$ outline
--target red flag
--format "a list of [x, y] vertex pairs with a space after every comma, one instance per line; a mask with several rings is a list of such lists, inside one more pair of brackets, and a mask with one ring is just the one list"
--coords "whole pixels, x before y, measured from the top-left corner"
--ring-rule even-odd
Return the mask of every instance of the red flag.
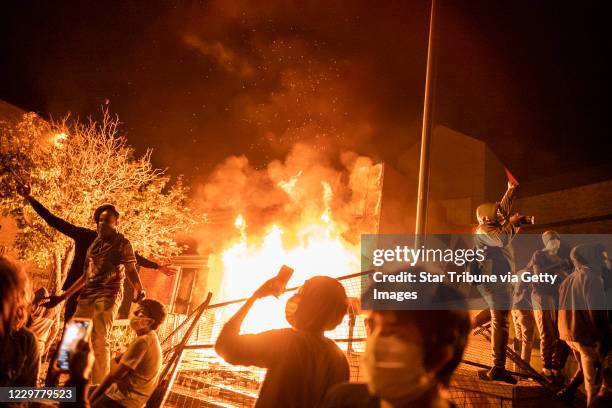
[[517, 185], [519, 184], [515, 177], [512, 174], [507, 168], [504, 168], [508, 182], [513, 185]]

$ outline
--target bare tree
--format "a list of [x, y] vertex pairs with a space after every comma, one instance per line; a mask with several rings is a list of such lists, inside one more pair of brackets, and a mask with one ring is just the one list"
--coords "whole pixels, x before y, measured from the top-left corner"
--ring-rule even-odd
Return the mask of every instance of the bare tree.
[[172, 181], [163, 170], [155, 169], [150, 162], [151, 150], [147, 150], [141, 157], [137, 157], [125, 138], [118, 133], [119, 120], [103, 109], [100, 121], [89, 120], [84, 122], [67, 118], [59, 122], [45, 122], [33, 113], [25, 114], [22, 121], [16, 124], [0, 123], [0, 209], [3, 215], [15, 217], [19, 230], [14, 243], [20, 258], [33, 261], [42, 266], [54, 263], [59, 274], [71, 244], [70, 240], [50, 227], [32, 211], [15, 192], [16, 181], [31, 183], [34, 196], [58, 216], [76, 225], [93, 227], [92, 213], [95, 208], [105, 202], [114, 203], [121, 213], [119, 228], [132, 242], [134, 247], [145, 256], [150, 256], [162, 261], [179, 254], [183, 250], [176, 240], [178, 235], [189, 231], [192, 226], [204, 220], [203, 216], [191, 210], [188, 204], [188, 190], [180, 177]]

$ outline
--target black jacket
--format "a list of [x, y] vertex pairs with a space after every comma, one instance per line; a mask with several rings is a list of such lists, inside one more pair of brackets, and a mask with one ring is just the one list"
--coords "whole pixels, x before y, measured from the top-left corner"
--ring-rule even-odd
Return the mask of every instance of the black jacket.
[[[97, 236], [97, 231], [90, 229], [76, 226], [54, 215], [38, 201], [30, 196], [28, 200], [38, 215], [46, 221], [50, 226], [74, 240], [75, 245], [74, 252], [74, 257], [62, 287], [63, 290], [66, 290], [83, 275], [87, 250]], [[146, 268], [155, 269], [159, 268], [158, 264], [143, 257], [135, 253], [137, 264]], [[79, 291], [71, 298], [76, 299], [80, 293]]]

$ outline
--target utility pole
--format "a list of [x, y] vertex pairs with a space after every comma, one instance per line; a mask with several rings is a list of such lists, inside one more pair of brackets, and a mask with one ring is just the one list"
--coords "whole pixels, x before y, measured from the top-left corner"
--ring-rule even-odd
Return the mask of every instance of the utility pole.
[[425, 233], [427, 213], [430, 167], [430, 151], [431, 135], [433, 124], [433, 99], [436, 70], [436, 27], [437, 13], [436, 0], [432, 0], [431, 5], [426, 72], [424, 100], [420, 156], [417, 208], [415, 234], [416, 234], [415, 247], [420, 247], [423, 242], [421, 235]]

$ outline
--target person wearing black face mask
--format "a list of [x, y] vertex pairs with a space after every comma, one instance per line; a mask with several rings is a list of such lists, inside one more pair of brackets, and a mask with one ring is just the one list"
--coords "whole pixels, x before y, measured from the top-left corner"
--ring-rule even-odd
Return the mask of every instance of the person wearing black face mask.
[[246, 302], [241, 308], [224, 326], [216, 342], [215, 351], [230, 364], [263, 366], [268, 369], [255, 407], [312, 408], [319, 407], [326, 393], [333, 385], [349, 379], [349, 367], [345, 356], [335, 343], [324, 336], [324, 332], [335, 328], [341, 321], [347, 310], [347, 298], [344, 288], [336, 279], [323, 276], [317, 276], [307, 280], [294, 296], [288, 300], [286, 307], [286, 318], [293, 328], [289, 329], [272, 330], [257, 334], [239, 335], [240, 327], [249, 310], [257, 299], [268, 296], [280, 294], [278, 281], [276, 277], [263, 284]]
[[416, 407], [433, 408], [454, 407], [453, 403], [445, 399], [442, 392], [449, 384], [451, 376], [461, 361], [466, 346], [470, 328], [469, 314], [462, 296], [454, 289], [441, 284], [436, 290], [441, 298], [454, 301], [456, 309], [424, 311], [420, 310], [373, 310], [365, 321], [368, 332], [362, 366], [367, 383], [346, 383], [338, 385], [331, 389], [326, 397], [323, 408], [409, 408]]
[[92, 340], [93, 352], [96, 357], [92, 375], [92, 382], [95, 386], [100, 383], [108, 373], [110, 362], [110, 349], [109, 342], [110, 332], [118, 307], [123, 295], [122, 291], [124, 279], [126, 275], [135, 282], [138, 289], [142, 292], [142, 286], [136, 270], [136, 259], [130, 242], [120, 233], [116, 229], [119, 214], [113, 205], [108, 204], [97, 209], [95, 215], [97, 223], [97, 236], [87, 250], [85, 264], [85, 273], [69, 288], [59, 296], [51, 297], [50, 303], [69, 298], [81, 289], [74, 317], [93, 319]]
[[[76, 282], [82, 277], [85, 264], [87, 251], [98, 235], [97, 230], [74, 225], [67, 221], [58, 217], [50, 212], [46, 207], [31, 195], [31, 187], [27, 184], [18, 184], [17, 191], [21, 196], [25, 198], [35, 211], [48, 225], [70, 238], [74, 241], [74, 256], [61, 289], [66, 291]], [[64, 308], [64, 321], [69, 321], [76, 309], [78, 295], [81, 291], [77, 291], [69, 297], [51, 297], [51, 302], [46, 305], [52, 307], [60, 303], [61, 301], [66, 300]], [[155, 269], [169, 276], [175, 274], [176, 270], [166, 265], [161, 265], [148, 259], [143, 257], [136, 252], [135, 254], [137, 265], [151, 269]], [[99, 216], [103, 210], [113, 206], [108, 203], [99, 207], [95, 210], [93, 220], [97, 225], [99, 221]], [[144, 292], [137, 282], [135, 277], [127, 277], [138, 290], [137, 297], [144, 298]]]

